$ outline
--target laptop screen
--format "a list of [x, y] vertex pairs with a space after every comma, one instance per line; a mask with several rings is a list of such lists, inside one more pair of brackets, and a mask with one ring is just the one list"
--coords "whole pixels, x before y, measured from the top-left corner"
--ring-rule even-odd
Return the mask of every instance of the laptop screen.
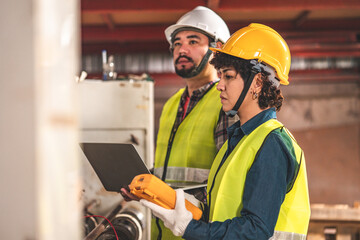
[[140, 174], [145, 174], [150, 172], [132, 144], [108, 143], [80, 143], [82, 150], [98, 176], [104, 187], [108, 191], [120, 192], [120, 189], [130, 184], [134, 177]]

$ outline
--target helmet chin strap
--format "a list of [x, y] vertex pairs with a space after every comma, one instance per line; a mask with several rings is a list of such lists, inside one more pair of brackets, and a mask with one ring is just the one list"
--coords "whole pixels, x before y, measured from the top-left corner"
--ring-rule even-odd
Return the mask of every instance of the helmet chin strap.
[[197, 76], [204, 68], [206, 64], [207, 64], [212, 53], [212, 52], [209, 48], [208, 50], [202, 59], [199, 65], [191, 72], [187, 75], [186, 76], [185, 78], [191, 78]]
[[234, 117], [237, 113], [237, 112], [241, 105], [251, 85], [256, 74], [260, 72], [262, 70], [256, 65], [252, 67], [251, 73], [250, 75], [245, 82], [244, 87], [236, 103], [232, 109], [232, 110], [225, 112], [227, 116], [232, 117]]

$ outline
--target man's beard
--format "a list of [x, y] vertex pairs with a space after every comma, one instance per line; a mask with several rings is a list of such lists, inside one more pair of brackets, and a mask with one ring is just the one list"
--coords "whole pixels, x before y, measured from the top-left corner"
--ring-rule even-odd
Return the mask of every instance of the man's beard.
[[176, 74], [183, 78], [190, 78], [193, 74], [194, 70], [195, 72], [196, 67], [194, 64], [191, 68], [187, 69], [183, 68], [179, 69], [175, 68], [175, 70]]
[[176, 59], [175, 64], [177, 64], [180, 58], [185, 58], [189, 61], [193, 63], [193, 66], [191, 68], [187, 69], [186, 69], [183, 67], [181, 65], [179, 70], [175, 65], [175, 70], [176, 74], [183, 78], [189, 78], [193, 76], [193, 72], [196, 70], [196, 66], [192, 58], [185, 56], [181, 56]]

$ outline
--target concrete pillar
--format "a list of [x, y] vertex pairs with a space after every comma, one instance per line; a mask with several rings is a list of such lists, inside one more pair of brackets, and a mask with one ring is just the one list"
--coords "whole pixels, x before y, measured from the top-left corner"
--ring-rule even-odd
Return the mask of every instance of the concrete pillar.
[[78, 0], [63, 1], [55, 0], [14, 0], [0, 2], [0, 50], [1, 54], [0, 63], [1, 82], [0, 95], [0, 185], [1, 192], [0, 203], [0, 238], [16, 240], [44, 239], [80, 239], [80, 213], [81, 205], [79, 201], [80, 183], [77, 150], [78, 135], [77, 130], [77, 112], [74, 76], [78, 73], [79, 59], [79, 19], [80, 13]]

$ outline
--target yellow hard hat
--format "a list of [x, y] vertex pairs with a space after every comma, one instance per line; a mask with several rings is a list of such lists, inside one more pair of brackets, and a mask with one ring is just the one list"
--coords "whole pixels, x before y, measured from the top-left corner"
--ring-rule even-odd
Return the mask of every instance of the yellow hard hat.
[[277, 77], [282, 85], [289, 85], [288, 78], [291, 62], [290, 52], [287, 44], [283, 38], [273, 29], [261, 24], [253, 23], [248, 26], [241, 29], [234, 33], [220, 49], [215, 48], [211, 48], [212, 51], [217, 52], [222, 52], [237, 57], [248, 60], [255, 59], [268, 65], [275, 69]]

